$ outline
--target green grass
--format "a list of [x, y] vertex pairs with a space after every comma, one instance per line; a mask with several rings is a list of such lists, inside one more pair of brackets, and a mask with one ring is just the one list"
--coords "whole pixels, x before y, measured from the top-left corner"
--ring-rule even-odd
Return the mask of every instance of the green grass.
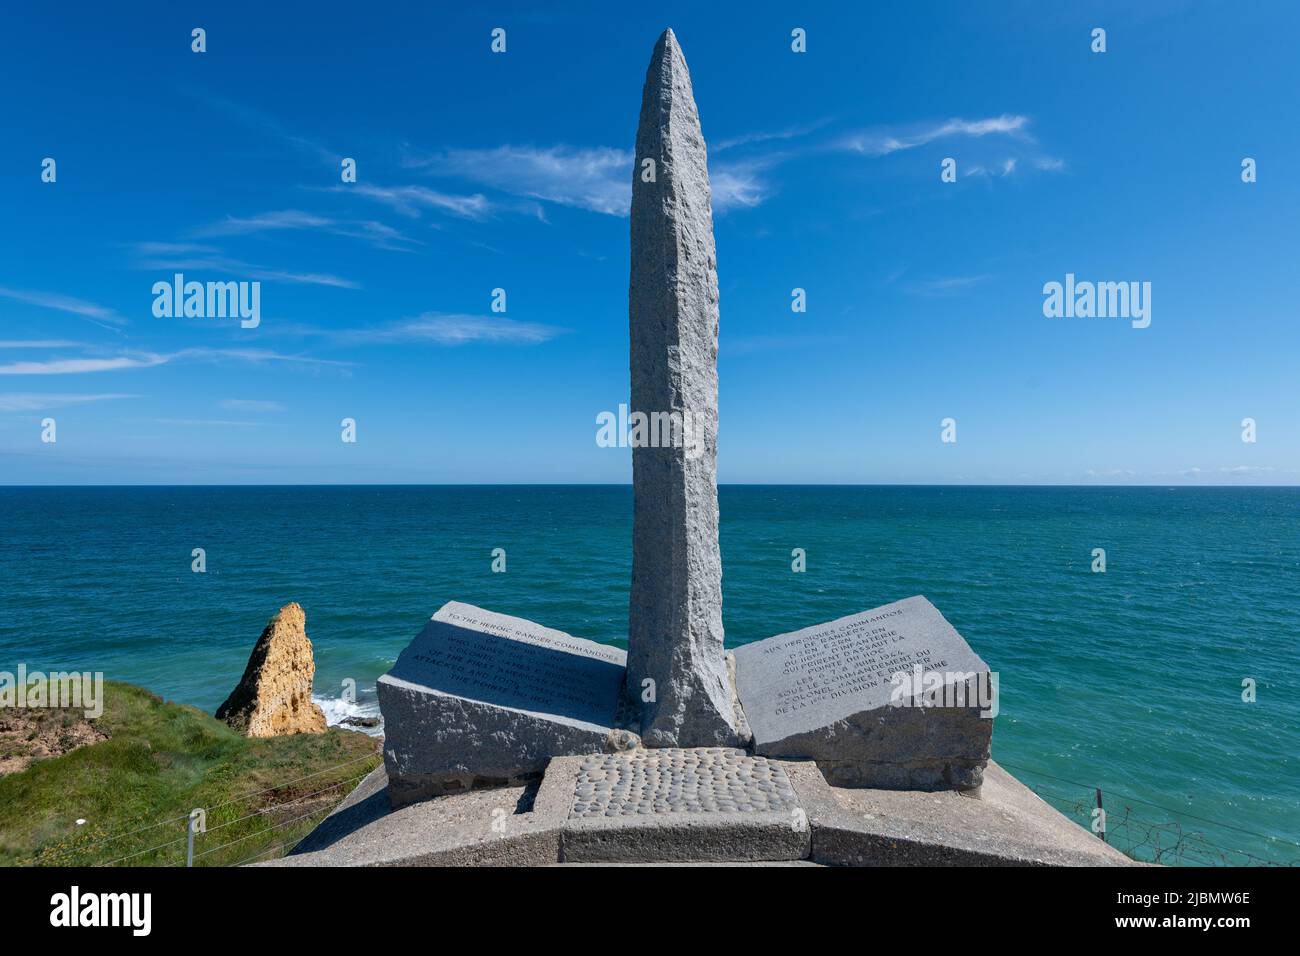
[[332, 728], [325, 734], [249, 740], [194, 707], [169, 703], [137, 686], [107, 681], [103, 715], [94, 722], [110, 739], [34, 764], [24, 771], [0, 779], [0, 865], [74, 865], [181, 866], [185, 865], [187, 816], [192, 808], [205, 807], [207, 832], [195, 834], [195, 865], [227, 865], [282, 856], [382, 760], [373, 737]]

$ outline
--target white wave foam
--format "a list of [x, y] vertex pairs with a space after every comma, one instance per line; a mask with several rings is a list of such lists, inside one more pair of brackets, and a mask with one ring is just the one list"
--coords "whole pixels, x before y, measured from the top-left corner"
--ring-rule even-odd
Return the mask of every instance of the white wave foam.
[[350, 702], [338, 697], [324, 697], [313, 694], [312, 701], [322, 708], [328, 726], [341, 726], [346, 729], [359, 731], [375, 737], [383, 734], [382, 722], [376, 726], [370, 727], [344, 723], [345, 718], [377, 718], [381, 716], [377, 700]]

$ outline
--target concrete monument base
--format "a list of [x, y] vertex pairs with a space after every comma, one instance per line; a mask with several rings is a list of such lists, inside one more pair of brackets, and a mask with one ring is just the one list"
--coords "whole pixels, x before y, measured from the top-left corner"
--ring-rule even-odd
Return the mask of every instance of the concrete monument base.
[[[1056, 811], [998, 765], [989, 761], [980, 794], [832, 788], [813, 762], [752, 759], [736, 750], [659, 750], [554, 759], [539, 784], [455, 794], [393, 809], [383, 767], [371, 774], [288, 857], [260, 864], [267, 866], [499, 865], [538, 866], [565, 863], [784, 863], [799, 861], [825, 865], [1006, 865], [1125, 866], [1138, 864]], [[674, 783], [680, 798], [673, 806]]]

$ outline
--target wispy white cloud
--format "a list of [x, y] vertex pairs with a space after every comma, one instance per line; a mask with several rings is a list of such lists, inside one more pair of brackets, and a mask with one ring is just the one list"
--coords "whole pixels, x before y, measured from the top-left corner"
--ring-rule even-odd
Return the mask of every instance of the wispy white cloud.
[[957, 118], [935, 123], [863, 130], [841, 138], [832, 144], [832, 148], [877, 158], [947, 139], [996, 139], [1001, 145], [996, 148], [1016, 153], [995, 160], [979, 157], [958, 163], [960, 176], [990, 179], [1010, 177], [1026, 167], [1045, 172], [1055, 172], [1066, 168], [1062, 159], [1041, 154], [1035, 139], [1029, 131], [1030, 119], [1024, 115], [1002, 114], [998, 116], [972, 120]]
[[840, 148], [877, 157], [925, 145], [940, 139], [959, 136], [974, 137], [1020, 134], [1024, 133], [1029, 121], [1025, 116], [1005, 114], [996, 117], [974, 120], [956, 118], [930, 125], [915, 125], [906, 129], [882, 128], [861, 131], [843, 138], [839, 143]]
[[158, 424], [192, 427], [212, 426], [225, 427], [285, 427], [279, 423], [210, 419], [186, 419], [158, 418], [153, 421]]
[[[450, 149], [432, 154], [408, 156], [403, 165], [433, 176], [452, 177], [476, 183], [508, 195], [618, 216], [629, 215], [633, 157], [631, 150], [603, 147], [505, 145], [480, 149]], [[815, 143], [793, 144], [778, 151], [745, 151], [743, 147], [796, 140], [823, 128], [829, 120], [767, 132], [756, 132], [722, 140], [712, 151], [717, 154], [739, 149], [741, 158], [727, 157], [709, 164], [715, 212], [757, 207], [775, 193], [771, 173], [777, 167], [800, 156], [844, 152], [880, 157], [948, 138], [1014, 137], [1024, 143], [1032, 143], [1027, 116], [1004, 114], [980, 119], [955, 118], [935, 123], [864, 130]], [[417, 186], [383, 187], [357, 185], [343, 188], [382, 201], [405, 215], [416, 216], [422, 206], [453, 209], [468, 197], [453, 197]], [[476, 196], [483, 203], [458, 212], [470, 218], [482, 217], [495, 204], [490, 200]], [[1017, 157], [1009, 157], [993, 167], [998, 175], [1008, 175], [1016, 169]], [[1035, 168], [1051, 169], [1056, 161], [1039, 159]]]
[[968, 166], [962, 171], [962, 175], [969, 177], [1004, 177], [1012, 175], [1017, 169], [1017, 158], [1011, 157], [990, 165], [976, 163]]
[[251, 266], [240, 263], [231, 263], [226, 271], [235, 271], [240, 268], [248, 268], [248, 275], [260, 280], [274, 282], [278, 281], [294, 284], [317, 285], [350, 289], [361, 289], [360, 283], [328, 273], [305, 273]]
[[759, 166], [753, 165], [737, 164], [720, 167], [711, 172], [712, 205], [715, 212], [723, 213], [736, 208], [752, 208], [763, 202], [770, 194], [770, 187], [761, 175]]
[[109, 328], [115, 325], [125, 324], [125, 320], [110, 308], [91, 302], [58, 293], [14, 289], [0, 286], [0, 297], [6, 298], [27, 304], [80, 316], [102, 327]]
[[377, 343], [421, 342], [450, 346], [478, 343], [515, 344], [539, 344], [550, 340], [566, 330], [558, 327], [539, 323], [526, 322], [497, 317], [461, 314], [443, 314], [430, 312], [415, 318], [372, 329], [347, 331], [339, 334], [347, 341]]
[[[621, 217], [629, 215], [633, 158], [632, 151], [606, 147], [580, 148], [568, 146], [538, 147], [503, 146], [490, 149], [456, 149], [431, 157], [407, 160], [408, 166], [467, 179], [514, 196]], [[757, 206], [771, 191], [759, 173], [770, 163], [760, 158], [739, 162], [715, 164], [710, 174], [715, 212]]]
[[260, 348], [190, 348], [171, 354], [168, 359], [175, 362], [194, 361], [206, 361], [217, 362], [225, 360], [237, 361], [257, 365], [281, 364], [324, 367], [343, 369], [350, 368], [356, 364], [350, 361], [326, 359], [300, 354], [287, 354]]
[[[482, 195], [458, 195], [440, 192], [421, 186], [402, 186], [388, 187], [364, 183], [333, 186], [330, 192], [353, 193], [385, 204], [406, 216], [416, 219], [424, 210], [434, 210], [465, 219], [483, 219], [491, 212], [491, 203]], [[313, 138], [297, 133], [272, 115], [209, 92], [191, 89], [187, 92], [214, 108], [263, 133], [290, 145], [337, 169], [344, 155]], [[208, 235], [233, 235], [273, 228], [310, 228], [310, 214], [290, 212], [230, 220], [223, 231], [212, 232]], [[348, 224], [325, 220], [319, 227], [340, 230], [339, 234], [352, 235], [380, 245], [386, 242], [396, 242], [391, 248], [401, 249], [403, 243], [411, 240], [381, 223], [370, 222]]]
[[84, 347], [85, 343], [66, 340], [0, 340], [0, 349], [25, 349], [48, 348], [77, 348]]
[[[935, 123], [918, 123], [905, 126], [879, 127], [811, 143], [794, 144], [780, 150], [746, 156], [743, 160], [718, 163], [711, 166], [710, 175], [713, 185], [715, 210], [724, 212], [729, 209], [755, 207], [774, 194], [771, 171], [790, 160], [830, 153], [849, 153], [878, 158], [945, 139], [999, 137], [1004, 143], [1008, 137], [1020, 144], [1017, 153], [1026, 153], [1026, 145], [1035, 143], [1028, 131], [1029, 119], [1023, 115], [1003, 114], [998, 116], [976, 119], [955, 118]], [[716, 151], [756, 143], [795, 139], [813, 131], [825, 123], [796, 127], [774, 133], [760, 133], [727, 141]], [[1016, 172], [1020, 156], [1012, 155], [994, 162], [969, 164], [962, 171], [965, 176], [1009, 176]], [[1034, 156], [1035, 169], [1058, 170], [1065, 164], [1059, 160]]]
[[767, 143], [775, 141], [786, 141], [806, 136], [832, 122], [831, 118], [827, 117], [811, 123], [794, 125], [775, 131], [758, 131], [722, 139], [709, 145], [710, 152], [715, 153], [760, 143]]
[[418, 185], [394, 186], [381, 186], [366, 184], [359, 184], [348, 187], [333, 187], [332, 191], [354, 193], [384, 204], [401, 214], [413, 218], [418, 218], [423, 211], [438, 211], [462, 218], [476, 220], [485, 218], [493, 209], [493, 205], [483, 194], [461, 195], [442, 192]]
[[167, 363], [168, 357], [159, 355], [145, 355], [137, 357], [120, 356], [111, 358], [86, 358], [58, 359], [43, 361], [17, 362], [0, 365], [0, 375], [50, 375], [77, 374], [149, 367]]
[[280, 413], [285, 411], [286, 407], [281, 403], [275, 401], [238, 399], [225, 399], [218, 402], [218, 406], [224, 409], [238, 411], [273, 413]]
[[1222, 473], [1236, 477], [1254, 477], [1266, 475], [1273, 473], [1276, 469], [1272, 466], [1257, 466], [1239, 465], [1230, 467], [1222, 467], [1218, 470]]
[[142, 256], [172, 256], [202, 254], [220, 254], [220, 249], [211, 245], [187, 242], [144, 241], [129, 244], [136, 254]]
[[139, 369], [190, 361], [211, 362], [230, 360], [260, 365], [277, 363], [341, 367], [352, 366], [350, 362], [321, 359], [302, 355], [282, 354], [270, 350], [249, 348], [237, 349], [190, 348], [171, 353], [127, 353], [106, 358], [92, 357], [50, 359], [43, 361], [17, 362], [0, 365], [0, 375], [64, 375]]
[[568, 146], [539, 147], [507, 145], [488, 149], [453, 149], [431, 156], [407, 159], [405, 165], [482, 184], [505, 193], [616, 216], [626, 216], [630, 205], [633, 153], [629, 150], [606, 147], [583, 148]]
[[140, 396], [128, 394], [83, 394], [61, 393], [44, 394], [36, 393], [0, 393], [0, 412], [40, 411], [73, 405], [115, 400], [139, 398]]
[[919, 281], [911, 283], [904, 288], [915, 294], [930, 297], [945, 297], [959, 294], [992, 278], [990, 275], [976, 275], [972, 276], [958, 276]]
[[309, 137], [301, 135], [290, 129], [272, 115], [221, 96], [199, 90], [183, 88], [183, 90], [211, 107], [236, 119], [248, 126], [278, 139], [298, 149], [315, 157], [321, 162], [337, 167], [341, 163], [342, 154]]
[[[243, 217], [228, 216], [224, 219], [194, 231], [194, 235], [201, 237], [236, 236], [278, 231], [309, 231], [359, 239], [381, 248], [409, 252], [409, 244], [421, 244], [387, 224], [372, 220], [353, 221], [341, 220], [297, 210], [280, 210]], [[201, 246], [195, 246], [195, 251], [206, 250]], [[208, 253], [216, 250], [206, 247]]]
[[223, 220], [201, 228], [195, 231], [196, 235], [220, 236], [225, 235], [238, 235], [262, 231], [316, 229], [334, 224], [332, 219], [296, 210], [283, 210], [264, 213], [248, 217], [238, 217], [228, 216]]
[[226, 256], [214, 247], [187, 243], [141, 242], [133, 245], [138, 257], [135, 267], [145, 270], [186, 271], [210, 271], [239, 278], [354, 289], [361, 287], [357, 282], [328, 273], [303, 273], [270, 268]]

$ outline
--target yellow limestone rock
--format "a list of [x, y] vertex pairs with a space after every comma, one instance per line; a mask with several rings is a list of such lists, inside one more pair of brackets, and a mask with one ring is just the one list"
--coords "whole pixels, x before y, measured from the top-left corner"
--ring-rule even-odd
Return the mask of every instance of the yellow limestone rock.
[[314, 674], [314, 663], [312, 646], [305, 629], [305, 613], [297, 602], [288, 603], [268, 622], [251, 655], [242, 679], [216, 713], [217, 718], [250, 737], [269, 737], [306, 733], [324, 733], [327, 727], [323, 712], [311, 699]]

